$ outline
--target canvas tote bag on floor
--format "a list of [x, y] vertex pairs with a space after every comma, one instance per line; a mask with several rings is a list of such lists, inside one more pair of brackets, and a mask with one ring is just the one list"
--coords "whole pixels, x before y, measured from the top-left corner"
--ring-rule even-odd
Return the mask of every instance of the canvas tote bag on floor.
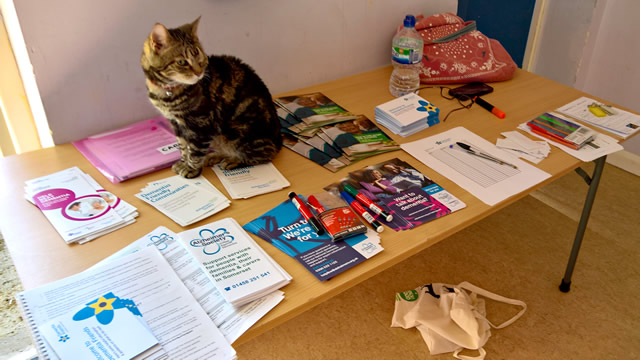
[[[458, 359], [484, 359], [486, 354], [483, 347], [491, 335], [490, 328], [499, 329], [510, 325], [524, 314], [527, 306], [523, 301], [511, 299], [495, 294], [466, 282], [455, 285], [437, 283], [421, 286], [413, 290], [397, 293], [394, 312], [391, 326], [407, 329], [415, 327], [419, 330], [432, 355], [450, 352], [454, 352], [453, 356]], [[497, 326], [487, 320], [484, 299], [478, 298], [478, 295], [500, 302], [517, 306], [522, 308], [514, 317]], [[462, 349], [478, 350], [479, 355], [474, 357], [458, 355]]]

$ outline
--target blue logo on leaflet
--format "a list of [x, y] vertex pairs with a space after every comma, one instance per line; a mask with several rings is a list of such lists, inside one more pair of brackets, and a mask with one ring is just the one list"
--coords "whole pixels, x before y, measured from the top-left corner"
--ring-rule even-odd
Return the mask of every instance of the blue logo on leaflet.
[[167, 249], [168, 246], [166, 242], [173, 239], [174, 238], [170, 236], [165, 233], [163, 233], [158, 236], [155, 235], [150, 237], [149, 239], [160, 251]]
[[423, 100], [419, 100], [418, 103], [423, 106], [420, 106], [415, 109], [420, 112], [432, 112], [436, 110], [436, 107], [431, 104], [428, 102]]
[[65, 335], [67, 334], [60, 336], [59, 340], [57, 341], [62, 342], [63, 342], [63, 343], [69, 340], [70, 339], [69, 335]]
[[233, 242], [234, 238], [227, 230], [223, 228], [218, 228], [215, 232], [208, 229], [204, 229], [199, 232], [199, 238], [190, 241], [190, 245], [193, 247], [203, 247], [203, 253], [207, 255], [213, 255], [218, 253], [227, 244]]

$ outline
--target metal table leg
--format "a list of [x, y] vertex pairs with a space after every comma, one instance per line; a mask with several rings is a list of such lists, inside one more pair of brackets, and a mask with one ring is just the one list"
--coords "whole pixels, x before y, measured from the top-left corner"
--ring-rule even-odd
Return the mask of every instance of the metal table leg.
[[590, 214], [595, 197], [606, 160], [606, 155], [594, 160], [595, 164], [595, 168], [591, 178], [580, 168], [576, 169], [576, 172], [581, 175], [589, 186], [582, 213], [567, 266], [564, 277], [559, 287], [560, 291], [565, 292], [570, 292], [571, 279], [584, 234], [586, 229]]

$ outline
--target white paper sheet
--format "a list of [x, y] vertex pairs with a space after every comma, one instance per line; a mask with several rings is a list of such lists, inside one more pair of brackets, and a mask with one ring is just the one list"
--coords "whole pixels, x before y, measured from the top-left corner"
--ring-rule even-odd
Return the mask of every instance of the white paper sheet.
[[593, 114], [589, 110], [589, 105], [595, 103], [599, 103], [594, 100], [586, 97], [582, 97], [555, 110], [562, 114], [588, 123], [610, 132], [621, 137], [625, 138], [640, 130], [640, 116], [617, 108], [612, 108], [616, 111], [616, 115], [608, 115], [603, 117], [599, 117]]
[[[401, 144], [402, 149], [431, 168], [450, 179], [488, 205], [492, 206], [543, 181], [551, 176], [551, 175], [497, 148], [492, 144], [463, 127], [458, 127], [436, 135], [406, 144]], [[457, 142], [463, 142], [481, 150], [490, 155], [515, 165], [517, 169], [503, 164], [499, 164], [450, 147]]]
[[[151, 247], [64, 279], [18, 294], [18, 300], [26, 313], [30, 315], [29, 319], [30, 325], [38, 326], [47, 321], [63, 314], [105, 293], [112, 292], [134, 301], [145, 318], [151, 330], [170, 357], [176, 359], [235, 359], [235, 352], [223, 335], [200, 306], [157, 249]], [[47, 359], [56, 357], [42, 356]], [[49, 354], [55, 354], [48, 349]]]

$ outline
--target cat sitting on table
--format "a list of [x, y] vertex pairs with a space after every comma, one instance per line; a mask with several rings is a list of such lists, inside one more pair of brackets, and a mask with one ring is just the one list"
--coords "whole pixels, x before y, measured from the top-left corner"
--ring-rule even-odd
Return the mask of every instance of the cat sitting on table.
[[250, 66], [233, 56], [206, 56], [197, 36], [199, 19], [174, 29], [169, 29], [157, 23], [144, 43], [141, 63], [145, 76], [150, 101], [170, 122], [176, 135], [182, 157], [171, 169], [185, 178], [197, 177], [204, 167], [219, 164], [224, 169], [267, 163], [273, 159], [282, 147], [280, 125], [270, 92], [262, 80]]

